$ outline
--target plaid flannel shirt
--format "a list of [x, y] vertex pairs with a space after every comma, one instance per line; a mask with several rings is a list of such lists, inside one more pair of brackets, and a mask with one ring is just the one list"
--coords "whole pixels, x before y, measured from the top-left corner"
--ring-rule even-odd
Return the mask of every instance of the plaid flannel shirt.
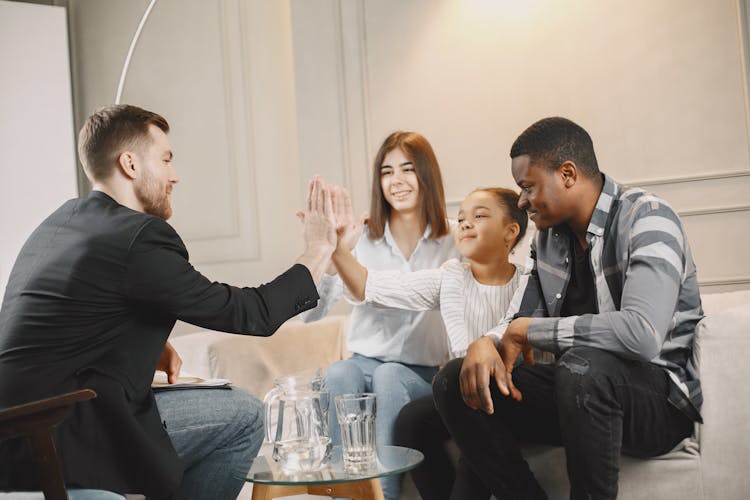
[[665, 201], [639, 188], [626, 188], [604, 175], [604, 185], [588, 227], [586, 237], [590, 250], [590, 263], [595, 284], [598, 313], [559, 318], [572, 268], [571, 234], [566, 227], [553, 227], [536, 234], [521, 282], [504, 320], [487, 334], [499, 340], [510, 322], [517, 317], [531, 317], [527, 332], [529, 341], [534, 347], [557, 355], [574, 346], [589, 346], [615, 353], [625, 358], [649, 361], [665, 369], [672, 380], [669, 401], [694, 420], [701, 421], [700, 412], [702, 397], [698, 371], [693, 358], [694, 329], [703, 316], [695, 267], [685, 232], [678, 216]]

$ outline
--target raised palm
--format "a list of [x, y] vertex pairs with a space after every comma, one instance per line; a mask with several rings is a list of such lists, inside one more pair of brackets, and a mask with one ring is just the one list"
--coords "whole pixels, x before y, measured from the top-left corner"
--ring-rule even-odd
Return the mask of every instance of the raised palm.
[[320, 245], [329, 246], [329, 248], [335, 248], [337, 241], [336, 221], [332, 207], [331, 195], [323, 180], [319, 177], [316, 177], [310, 181], [307, 202], [307, 209], [303, 212], [297, 213], [303, 221], [303, 233], [305, 241], [309, 247], [315, 245]]
[[359, 219], [355, 219], [350, 196], [348, 192], [345, 188], [338, 186], [329, 186], [333, 205], [333, 210], [336, 221], [336, 230], [338, 237], [338, 245], [343, 246], [346, 250], [351, 251], [356, 245], [362, 233], [364, 220], [367, 218], [365, 214]]

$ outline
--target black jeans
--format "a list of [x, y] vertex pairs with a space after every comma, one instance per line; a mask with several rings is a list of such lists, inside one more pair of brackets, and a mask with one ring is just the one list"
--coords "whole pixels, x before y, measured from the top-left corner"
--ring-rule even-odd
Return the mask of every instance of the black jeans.
[[459, 457], [456, 471], [445, 446], [451, 437], [435, 407], [432, 395], [412, 401], [403, 407], [396, 421], [394, 436], [395, 444], [419, 450], [424, 454], [425, 458], [421, 464], [411, 471], [411, 476], [423, 500], [448, 500], [454, 487], [466, 498], [486, 500], [490, 497], [490, 493], [466, 462], [463, 457]]
[[[620, 452], [641, 457], [651, 457], [666, 453], [693, 431], [693, 421], [667, 401], [670, 381], [664, 370], [650, 363], [624, 359], [603, 350], [585, 347], [573, 347], [564, 353], [555, 365], [517, 366], [513, 372], [513, 382], [523, 395], [521, 402], [502, 396], [492, 381], [491, 390], [494, 406], [493, 416], [467, 407], [461, 397], [459, 379], [462, 359], [453, 360], [440, 371], [433, 381], [433, 392], [437, 409], [469, 465], [498, 499], [547, 498], [520, 452], [519, 443], [561, 444], [565, 447], [572, 498], [608, 499], [617, 497]], [[451, 498], [466, 500], [473, 498], [455, 489]]]

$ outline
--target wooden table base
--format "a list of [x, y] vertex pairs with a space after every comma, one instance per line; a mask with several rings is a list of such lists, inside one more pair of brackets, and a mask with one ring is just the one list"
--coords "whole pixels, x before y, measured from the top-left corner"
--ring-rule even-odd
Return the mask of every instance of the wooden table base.
[[370, 479], [361, 481], [313, 485], [279, 485], [253, 484], [252, 500], [266, 500], [293, 495], [307, 494], [348, 498], [355, 500], [385, 500], [382, 491], [379, 479]]

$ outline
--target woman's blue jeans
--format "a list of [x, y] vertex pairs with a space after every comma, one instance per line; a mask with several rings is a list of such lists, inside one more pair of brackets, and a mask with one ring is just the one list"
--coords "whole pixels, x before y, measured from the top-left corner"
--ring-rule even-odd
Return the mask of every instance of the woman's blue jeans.
[[[376, 443], [382, 445], [394, 445], [394, 425], [401, 408], [411, 401], [431, 394], [431, 380], [437, 371], [437, 367], [410, 365], [393, 362], [384, 362], [376, 359], [354, 354], [351, 358], [335, 362], [327, 370], [323, 384], [331, 392], [331, 406], [329, 414], [330, 433], [333, 445], [341, 445], [341, 438], [333, 399], [336, 395], [352, 393], [372, 392], [376, 394]], [[380, 480], [386, 500], [395, 500], [399, 497], [401, 476], [388, 476]]]

